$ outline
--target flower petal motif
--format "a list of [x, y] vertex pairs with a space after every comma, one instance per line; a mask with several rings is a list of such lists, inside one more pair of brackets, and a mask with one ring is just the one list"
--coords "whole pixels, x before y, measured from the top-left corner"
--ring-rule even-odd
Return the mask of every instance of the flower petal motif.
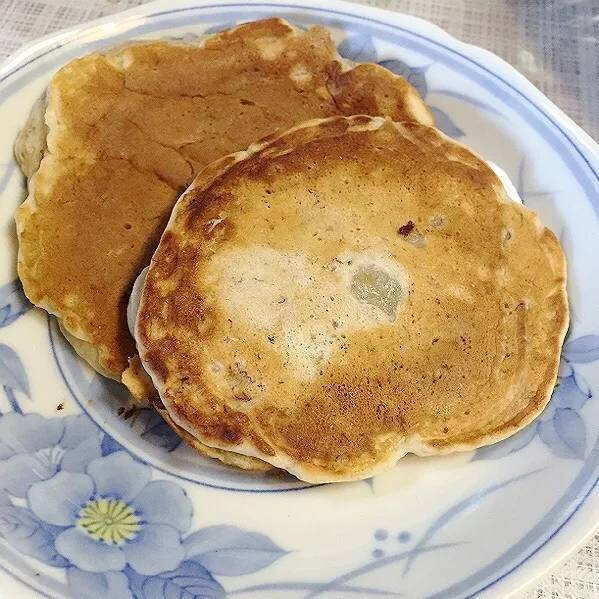
[[11, 494], [17, 497], [25, 497], [29, 488], [35, 483], [46, 480], [53, 476], [56, 472], [58, 466], [51, 459], [45, 460], [34, 454], [19, 453], [0, 463], [0, 485]]
[[558, 377], [562, 377], [564, 378], [572, 375], [573, 373], [573, 369], [569, 362], [562, 357], [560, 361], [558, 372]]
[[589, 395], [583, 392], [576, 383], [574, 375], [558, 379], [558, 382], [553, 392], [551, 400], [541, 417], [542, 420], [552, 419], [557, 408], [569, 408], [579, 411], [589, 399]]
[[377, 62], [378, 56], [376, 48], [370, 35], [359, 33], [348, 37], [340, 43], [337, 49], [339, 54], [343, 57], [356, 62]]
[[545, 420], [539, 423], [539, 438], [551, 451], [556, 456], [562, 458], [583, 460], [586, 453], [586, 427], [584, 422], [574, 409], [568, 408], [559, 408], [555, 410], [554, 417], [550, 420]]
[[[10, 495], [0, 488], [0, 510], [4, 514], [2, 535], [16, 550], [55, 567], [67, 569], [67, 581], [74, 596], [84, 599], [108, 598], [133, 599], [140, 592], [145, 597], [182, 597], [191, 594], [222, 599], [226, 592], [200, 560], [212, 561], [224, 575], [237, 575], [262, 569], [284, 553], [263, 535], [244, 532], [233, 527], [213, 527], [202, 536], [204, 552], [185, 561], [186, 550], [180, 535], [191, 526], [193, 507], [183, 488], [169, 481], [151, 481], [151, 469], [121, 449], [101, 458], [105, 436], [89, 426], [86, 418], [68, 417], [56, 428], [56, 422], [38, 417], [27, 421], [35, 429], [45, 428], [45, 434], [27, 437], [36, 441], [29, 446], [36, 451], [15, 453], [13, 446], [3, 445], [7, 457], [0, 461], [0, 480], [11, 489]], [[26, 496], [29, 508], [14, 506], [11, 496]], [[220, 535], [225, 529], [230, 533], [225, 541], [214, 544], [214, 530]], [[12, 419], [21, 427], [27, 420], [21, 414]], [[195, 531], [196, 541], [201, 531]], [[18, 475], [27, 472], [28, 478]]]
[[75, 566], [84, 571], [93, 572], [120, 571], [126, 566], [126, 560], [121, 546], [96, 541], [85, 532], [74, 527], [70, 527], [57, 535], [55, 546], [59, 553], [71, 561]]
[[574, 382], [579, 390], [587, 399], [587, 400], [592, 398], [593, 394], [590, 386], [580, 371], [576, 370], [573, 373]]
[[122, 548], [129, 565], [140, 574], [147, 575], [153, 575], [176, 569], [184, 558], [184, 551], [178, 531], [171, 526], [147, 524], [143, 526], [135, 539], [124, 544]]
[[95, 483], [97, 497], [109, 497], [128, 502], [135, 498], [150, 481], [151, 473], [151, 468], [137, 461], [130, 455], [122, 450], [108, 456], [94, 460], [88, 465], [87, 472]]
[[146, 486], [132, 503], [141, 520], [154, 524], [167, 524], [183, 532], [190, 528], [193, 508], [191, 502], [181, 487], [169, 481], [153, 481]]
[[91, 420], [88, 416], [81, 414], [74, 416], [68, 416], [64, 418], [64, 433], [60, 441], [60, 445], [63, 449], [68, 450], [76, 449], [83, 443], [93, 439], [100, 443], [102, 439], [103, 435], [96, 425]]
[[563, 347], [562, 354], [565, 359], [572, 363], [582, 364], [594, 361], [599, 360], [599, 335], [585, 335], [566, 342]]
[[27, 495], [31, 511], [42, 520], [50, 524], [62, 526], [74, 525], [79, 512], [84, 504], [90, 499], [94, 492], [94, 487], [92, 479], [84, 474], [60, 472], [48, 480], [33, 484]]
[[84, 473], [88, 465], [94, 460], [102, 457], [101, 441], [95, 436], [84, 441], [75, 448], [67, 451], [64, 455], [61, 462], [61, 469], [65, 471], [76, 473]]
[[5, 459], [17, 453], [33, 453], [58, 443], [63, 433], [64, 425], [62, 419], [47, 419], [38, 414], [30, 414], [24, 415], [12, 412], [5, 415], [0, 419], [0, 459]]
[[173, 451], [183, 442], [181, 438], [154, 409], [148, 408], [140, 410], [138, 420], [143, 426], [143, 431], [139, 437], [156, 447], [164, 449], [170, 452]]
[[436, 127], [446, 135], [454, 139], [459, 139], [465, 135], [464, 131], [462, 130], [455, 124], [447, 113], [440, 109], [435, 107], [430, 107], [430, 110], [435, 119]]
[[54, 544], [56, 537], [63, 529], [57, 526], [51, 525], [44, 522], [36, 516], [28, 509], [24, 507], [9, 504], [0, 507], [0, 537], [14, 549], [22, 554], [54, 567], [64, 568], [70, 564], [56, 549]]
[[96, 599], [100, 598], [111, 599], [134, 599], [133, 595], [130, 589], [127, 577], [124, 573], [120, 572], [95, 573], [82, 571], [77, 568], [72, 567], [67, 570], [67, 582], [72, 595], [78, 599]]

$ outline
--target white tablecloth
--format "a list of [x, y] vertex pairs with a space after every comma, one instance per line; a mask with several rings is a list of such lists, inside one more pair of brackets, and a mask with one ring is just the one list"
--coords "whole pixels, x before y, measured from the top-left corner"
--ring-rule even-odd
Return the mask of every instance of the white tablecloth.
[[[363, 4], [395, 10], [425, 18], [437, 24], [459, 39], [491, 50], [509, 62], [527, 77], [595, 139], [599, 141], [599, 0], [359, 0]], [[57, 30], [141, 4], [145, 0], [0, 0], [0, 60], [31, 40]], [[599, 534], [590, 543], [553, 574], [518, 599], [582, 599], [599, 598]]]

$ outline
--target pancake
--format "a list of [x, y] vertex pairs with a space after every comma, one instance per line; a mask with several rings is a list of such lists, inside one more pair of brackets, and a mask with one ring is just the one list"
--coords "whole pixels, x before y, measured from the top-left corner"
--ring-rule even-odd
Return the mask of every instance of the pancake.
[[557, 239], [530, 210], [512, 201], [494, 171], [478, 156], [431, 127], [363, 116], [312, 121], [211, 165], [201, 173], [178, 202], [150, 264], [136, 321], [136, 338], [142, 364], [151, 377], [172, 420], [206, 445], [259, 458], [310, 483], [364, 479], [389, 468], [408, 452], [423, 456], [469, 450], [507, 438], [531, 422], [547, 404], [556, 380], [560, 350], [568, 323], [565, 258]]
[[[267, 471], [274, 469], [272, 465], [257, 458], [215, 448], [205, 445], [187, 431], [174, 422], [170, 415], [163, 405], [154, 389], [152, 380], [142, 366], [138, 356], [135, 356], [131, 361], [130, 367], [123, 373], [123, 381], [131, 389], [144, 384], [139, 393], [143, 393], [145, 388], [150, 388], [154, 390], [150, 400], [151, 405], [183, 440], [192, 448], [208, 457], [219, 459], [224, 464], [251, 471]], [[128, 304], [127, 315], [127, 323], [129, 329], [133, 334], [145, 277], [149, 267], [145, 267], [135, 281]]]
[[29, 181], [29, 195], [16, 214], [19, 243], [18, 272], [29, 300], [58, 317], [63, 332], [82, 358], [103, 375], [125, 382], [135, 397], [142, 400], [155, 394], [137, 359], [135, 346], [126, 324], [126, 304], [135, 278], [149, 261], [177, 198], [204, 166], [263, 137], [311, 118], [360, 113], [388, 115], [396, 119], [433, 123], [433, 119], [416, 90], [403, 79], [375, 64], [349, 65], [339, 57], [327, 31], [319, 26], [300, 33], [279, 18], [244, 24], [194, 44], [159, 41], [123, 45], [74, 60], [59, 70], [50, 82], [45, 99], [36, 105], [16, 145], [16, 156]]

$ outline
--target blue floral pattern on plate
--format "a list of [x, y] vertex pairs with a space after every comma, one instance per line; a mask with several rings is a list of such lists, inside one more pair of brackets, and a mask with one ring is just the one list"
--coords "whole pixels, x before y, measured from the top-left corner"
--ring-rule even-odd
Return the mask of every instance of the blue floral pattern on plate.
[[[19, 552], [55, 568], [65, 569], [67, 583], [75, 597], [96, 598], [98, 589], [107, 589], [115, 599], [159, 599], [165, 597], [225, 598], [225, 589], [216, 578], [252, 574], [265, 568], [287, 553], [266, 535], [229, 525], [216, 525], [189, 532], [193, 515], [192, 503], [179, 485], [165, 480], [152, 480], [152, 469], [112, 442], [84, 415], [55, 418], [13, 412], [0, 416], [0, 536]], [[361, 596], [390, 594], [378, 588], [348, 584], [354, 579], [392, 564], [405, 563], [403, 577], [409, 572], [411, 565], [420, 555], [452, 548], [456, 543], [430, 543], [439, 531], [480, 497], [478, 493], [442, 515], [411, 548], [389, 553], [380, 548], [372, 550], [372, 561], [329, 582], [309, 584], [301, 581], [288, 581], [241, 589], [248, 592], [284, 590], [308, 592], [312, 598], [334, 590]], [[394, 536], [400, 544], [411, 543], [412, 535], [403, 529]], [[484, 491], [491, 494], [517, 481], [518, 477]], [[378, 530], [373, 534], [377, 544], [387, 539], [388, 531]]]
[[104, 434], [84, 415], [48, 419], [39, 415], [11, 412], [0, 417], [0, 536], [19, 552], [56, 568], [66, 569], [67, 582], [75, 597], [97, 598], [96, 589], [110, 589], [111, 598], [159, 599], [165, 597], [225, 597], [225, 590], [213, 576], [239, 576], [258, 572], [287, 553], [266, 535], [227, 525], [211, 526], [190, 532], [193, 513], [192, 503], [179, 485], [165, 480], [152, 480], [152, 469], [107, 440]]
[[24, 295], [20, 281], [14, 280], [0, 287], [0, 328], [7, 326], [13, 323], [21, 316], [29, 310], [32, 306]]

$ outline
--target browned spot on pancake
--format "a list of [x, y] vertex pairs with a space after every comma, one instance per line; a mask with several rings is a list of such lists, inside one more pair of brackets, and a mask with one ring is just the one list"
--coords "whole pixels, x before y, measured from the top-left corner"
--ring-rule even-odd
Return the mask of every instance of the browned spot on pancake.
[[406, 224], [401, 226], [398, 230], [398, 234], [406, 237], [413, 231], [415, 227], [414, 223], [410, 220]]

